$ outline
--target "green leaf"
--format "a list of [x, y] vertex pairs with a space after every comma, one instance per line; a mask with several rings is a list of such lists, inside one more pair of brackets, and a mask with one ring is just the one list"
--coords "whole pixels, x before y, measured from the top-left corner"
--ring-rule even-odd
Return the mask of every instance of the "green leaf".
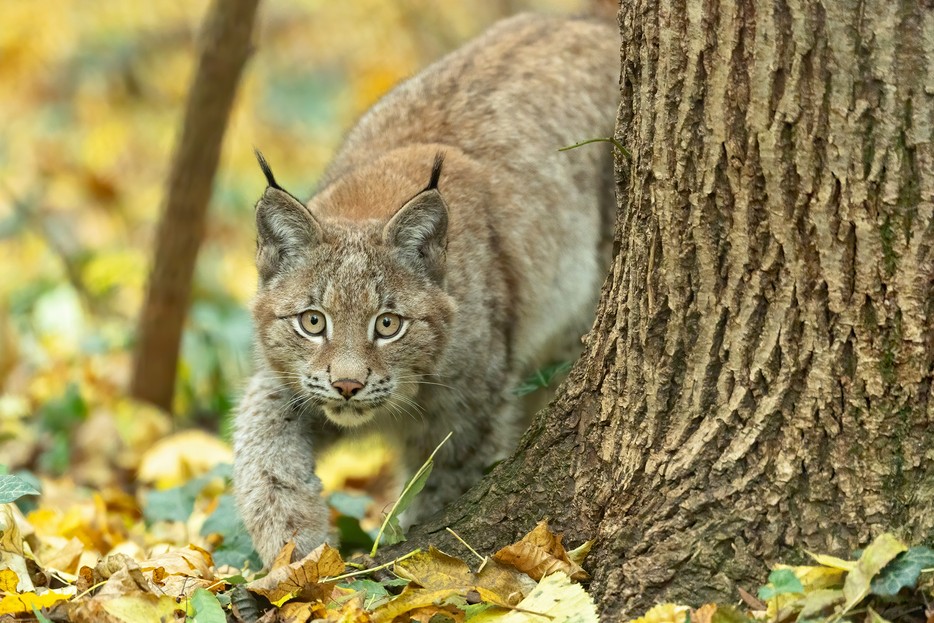
[[23, 496], [30, 495], [39, 495], [40, 492], [20, 477], [13, 475], [2, 475], [0, 478], [0, 504], [4, 504], [13, 502]]
[[228, 483], [232, 476], [232, 468], [230, 464], [223, 463], [217, 465], [203, 475], [193, 479], [181, 486], [160, 491], [153, 491], [147, 495], [143, 511], [144, 517], [149, 524], [158, 521], [186, 521], [193, 511], [195, 499], [214, 478], [222, 478]]
[[759, 589], [758, 594], [759, 599], [766, 600], [772, 599], [779, 595], [788, 594], [798, 594], [804, 592], [804, 586], [791, 569], [777, 569], [772, 571], [769, 575], [767, 584]]
[[193, 494], [183, 486], [160, 491], [152, 491], [146, 497], [143, 513], [148, 524], [160, 521], [186, 521], [194, 510], [194, 501], [197, 493]]
[[87, 418], [88, 406], [81, 395], [79, 387], [74, 383], [69, 383], [64, 393], [59, 397], [44, 404], [39, 411], [39, 419], [44, 429], [53, 432], [59, 432], [68, 433], [79, 423]]
[[915, 588], [922, 570], [929, 568], [934, 568], [934, 549], [922, 546], [918, 546], [900, 554], [882, 569], [880, 573], [872, 579], [870, 586], [870, 592], [875, 595], [883, 597], [892, 597], [896, 595], [904, 588]]
[[368, 579], [358, 579], [351, 582], [339, 584], [340, 587], [352, 590], [364, 594], [364, 608], [368, 610], [372, 610], [393, 597], [382, 584]]
[[[434, 457], [443, 445], [449, 440], [453, 433], [452, 431], [443, 439], [420, 468], [404, 487], [400, 496], [387, 515], [376, 536], [370, 553], [371, 557], [375, 556], [381, 540], [388, 545], [404, 541], [404, 534], [398, 520], [399, 515], [407, 509], [424, 486], [432, 469]], [[388, 535], [383, 539], [384, 534]]]
[[202, 588], [198, 588], [191, 597], [189, 603], [193, 611], [191, 618], [193, 623], [226, 623], [227, 619], [222, 607], [214, 594], [207, 590]]
[[711, 623], [748, 623], [752, 620], [733, 607], [726, 605], [718, 605], [711, 619]]
[[38, 623], [52, 623], [52, 621], [33, 606], [33, 612], [36, 619]]
[[470, 604], [466, 605], [464, 609], [465, 617], [465, 623], [475, 619], [481, 615], [494, 608], [498, 611], [502, 611], [502, 608], [500, 608], [491, 604], [480, 602], [482, 603]]
[[571, 367], [571, 362], [567, 361], [562, 361], [545, 366], [523, 381], [522, 384], [513, 390], [514, 394], [518, 396], [522, 396], [530, 394], [540, 389], [549, 387], [555, 382], [556, 378], [563, 375], [569, 371]]
[[372, 497], [360, 494], [353, 494], [342, 491], [334, 491], [328, 498], [328, 505], [342, 515], [360, 520], [365, 517], [367, 509], [372, 502]]
[[868, 607], [868, 614], [867, 621], [870, 623], [891, 623], [886, 619], [884, 618], [875, 611], [872, 607]]
[[352, 517], [342, 515], [337, 517], [335, 524], [338, 530], [340, 537], [340, 552], [344, 558], [357, 551], [367, 551], [373, 546], [374, 540], [367, 532], [362, 529], [358, 520]]
[[216, 565], [220, 566], [227, 565], [238, 568], [242, 568], [248, 564], [251, 569], [260, 569], [262, 565], [247, 531], [237, 510], [233, 496], [228, 494], [219, 496], [217, 506], [212, 514], [207, 517], [201, 529], [200, 534], [206, 537], [213, 534], [222, 536], [222, 543], [214, 548], [213, 557]]

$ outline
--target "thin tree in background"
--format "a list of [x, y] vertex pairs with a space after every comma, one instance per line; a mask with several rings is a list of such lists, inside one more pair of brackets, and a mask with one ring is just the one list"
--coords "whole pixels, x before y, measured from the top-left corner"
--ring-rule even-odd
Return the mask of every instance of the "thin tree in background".
[[514, 454], [447, 511], [412, 534], [406, 548], [431, 543], [457, 554], [465, 550], [443, 530], [449, 526], [478, 551], [490, 553], [528, 531], [545, 515], [571, 544], [596, 539], [586, 566], [594, 578], [590, 588], [607, 621], [625, 620], [662, 601], [697, 604], [738, 599], [737, 587], [753, 590], [776, 562], [804, 549], [846, 555], [890, 529], [916, 544], [934, 538], [934, 92], [932, 82], [934, 12], [914, 0], [856, 3], [839, 0], [765, 0], [664, 2], [627, 0], [619, 13], [622, 34], [621, 103], [616, 136], [632, 155], [619, 158], [617, 253], [584, 354], [550, 408], [540, 414]]
[[214, 0], [208, 10], [201, 35], [199, 59], [189, 92], [182, 129], [168, 179], [164, 207], [156, 235], [155, 252], [145, 300], [140, 314], [130, 391], [132, 395], [171, 411], [182, 331], [188, 308], [196, 258], [204, 235], [209, 200], [226, 128], [242, 70], [250, 54], [253, 28], [259, 0]]

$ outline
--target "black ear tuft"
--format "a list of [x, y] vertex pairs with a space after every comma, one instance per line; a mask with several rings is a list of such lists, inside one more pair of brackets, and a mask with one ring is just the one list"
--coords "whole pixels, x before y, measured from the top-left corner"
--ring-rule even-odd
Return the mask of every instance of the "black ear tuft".
[[254, 148], [254, 152], [261, 168], [266, 178], [268, 186], [286, 192], [277, 182], [274, 177], [273, 173], [268, 163], [262, 154], [258, 149]]
[[433, 163], [430, 180], [428, 186], [423, 190], [437, 190], [438, 185], [444, 161], [444, 152], [438, 151], [436, 155]]

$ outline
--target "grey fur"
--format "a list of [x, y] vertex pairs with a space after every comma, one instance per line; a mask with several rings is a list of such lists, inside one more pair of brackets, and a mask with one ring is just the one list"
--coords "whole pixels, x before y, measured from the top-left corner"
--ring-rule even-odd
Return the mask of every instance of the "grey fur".
[[[413, 512], [415, 520], [451, 501], [482, 476], [483, 468], [510, 453], [527, 418], [513, 390], [527, 371], [574, 352], [590, 323], [608, 258], [614, 209], [611, 150], [601, 145], [558, 153], [560, 147], [612, 133], [617, 103], [618, 40], [613, 26], [586, 19], [521, 16], [505, 21], [395, 89], [367, 113], [350, 134], [306, 208], [279, 189], [268, 187], [257, 207], [259, 288], [253, 306], [259, 367], [238, 410], [234, 443], [237, 503], [258, 550], [267, 564], [287, 540], [295, 539], [302, 555], [326, 538], [328, 516], [314, 471], [314, 453], [342, 428], [375, 428], [398, 441], [409, 469], [415, 469], [450, 430], [456, 434], [436, 458], [436, 466]], [[388, 340], [375, 337], [375, 318], [383, 312], [402, 316], [404, 328]], [[326, 332], [303, 336], [297, 316], [310, 308], [328, 319]], [[364, 387], [346, 399], [331, 383], [350, 378]]]

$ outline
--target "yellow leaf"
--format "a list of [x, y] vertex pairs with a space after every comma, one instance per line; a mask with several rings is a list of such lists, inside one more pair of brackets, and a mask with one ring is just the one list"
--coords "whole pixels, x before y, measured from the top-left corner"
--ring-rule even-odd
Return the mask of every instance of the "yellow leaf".
[[850, 561], [827, 555], [815, 553], [805, 550], [806, 553], [813, 559], [821, 565], [832, 568], [846, 571], [850, 571], [857, 567], [857, 561]]
[[[429, 591], [448, 591], [448, 594], [465, 594], [470, 591], [477, 591], [484, 602], [502, 605], [512, 605], [527, 594], [535, 585], [531, 583], [526, 575], [493, 560], [488, 562], [479, 573], [472, 572], [466, 563], [431, 546], [428, 551], [420, 552], [401, 561], [395, 565], [394, 570], [401, 577], [408, 579]], [[514, 600], [509, 597], [514, 594], [518, 595]]]
[[405, 588], [401, 594], [385, 604], [375, 609], [372, 614], [373, 623], [389, 623], [399, 616], [424, 607], [441, 604], [445, 600], [456, 595], [465, 595], [467, 591], [463, 591], [456, 588], [429, 589], [415, 588], [410, 586]]
[[157, 488], [162, 489], [180, 485], [195, 477], [205, 473], [218, 464], [232, 462], [232, 452], [229, 446], [215, 436], [199, 430], [187, 430], [162, 439], [145, 452], [140, 463], [138, 479], [143, 482], [155, 483]]
[[0, 592], [9, 593], [17, 593], [19, 580], [18, 575], [12, 569], [2, 569], [0, 572]]
[[846, 598], [845, 610], [849, 610], [869, 594], [871, 580], [876, 575], [895, 557], [909, 548], [890, 533], [883, 533], [878, 536], [863, 552], [854, 569], [849, 572], [844, 583], [843, 591]]
[[168, 621], [175, 620], [174, 614], [176, 610], [184, 610], [184, 604], [180, 605], [173, 597], [167, 595], [159, 596], [151, 594], [136, 594], [138, 595], [120, 596], [102, 602], [102, 608], [112, 616], [127, 623], [134, 623]]
[[48, 590], [40, 595], [34, 592], [29, 592], [18, 594], [9, 594], [0, 599], [0, 614], [8, 614], [32, 612], [32, 608], [44, 608], [49, 607], [58, 602], [69, 599], [72, 595], [73, 589], [68, 593], [58, 592], [54, 590]]
[[801, 607], [798, 618], [802, 620], [818, 618], [830, 615], [830, 609], [846, 600], [841, 589], [818, 589], [813, 591], [807, 592], [801, 603]]
[[540, 580], [546, 575], [559, 571], [565, 572], [574, 580], [586, 580], [590, 576], [576, 563], [571, 561], [566, 551], [561, 543], [562, 535], [555, 535], [549, 530], [547, 522], [543, 520], [529, 533], [518, 542], [501, 549], [493, 555], [494, 559], [505, 564], [511, 565], [536, 580]]
[[[496, 609], [490, 609], [470, 619], [471, 623], [552, 623], [596, 623], [598, 619], [596, 607], [591, 597], [580, 585], [575, 583], [563, 572], [559, 571], [545, 577], [532, 592], [510, 611], [504, 614]], [[665, 607], [679, 608], [679, 617], [651, 619], [649, 623], [684, 623], [685, 615], [689, 608], [665, 603]], [[648, 612], [657, 611], [659, 605]]]
[[578, 547], [568, 551], [567, 552], [568, 559], [573, 563], [578, 565], [582, 565], [584, 560], [589, 553], [594, 543], [594, 540], [587, 540]]
[[305, 623], [313, 618], [317, 620], [326, 617], [328, 612], [324, 605], [318, 602], [313, 603], [305, 602], [291, 602], [282, 606], [278, 612], [278, 620], [284, 623]]
[[691, 610], [686, 606], [670, 603], [665, 603], [654, 606], [641, 617], [632, 620], [630, 623], [684, 623], [685, 615]]
[[843, 569], [824, 566], [802, 566], [793, 568], [796, 575], [801, 582], [804, 588], [806, 593], [813, 590], [831, 588], [838, 588], [842, 586], [846, 573]]

